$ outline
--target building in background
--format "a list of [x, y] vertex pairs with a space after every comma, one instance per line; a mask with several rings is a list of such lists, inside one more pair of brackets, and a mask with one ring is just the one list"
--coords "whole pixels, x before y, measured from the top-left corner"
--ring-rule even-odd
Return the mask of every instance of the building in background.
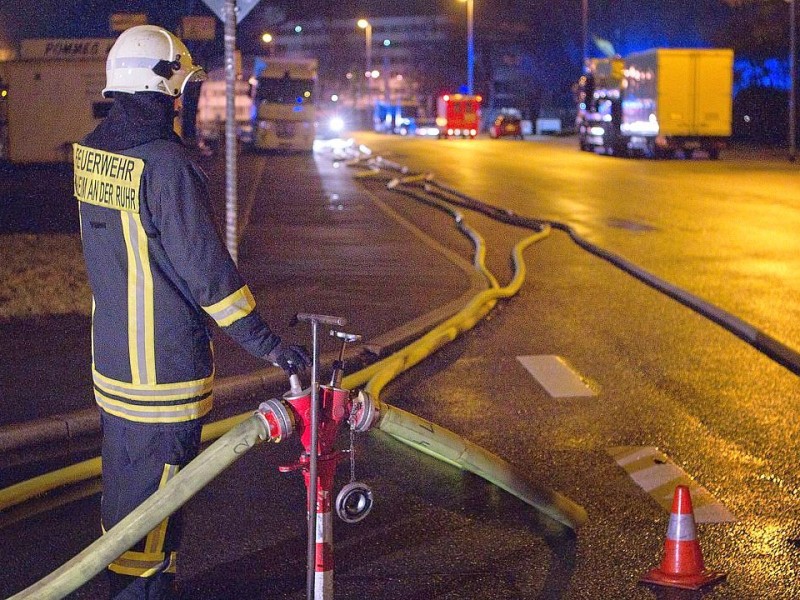
[[[320, 107], [339, 114], [346, 108], [352, 115], [354, 126], [371, 127], [375, 102], [394, 104], [404, 102], [417, 104], [420, 118], [434, 118], [437, 96], [461, 91], [466, 82], [466, 43], [465, 24], [461, 15], [377, 17], [369, 19], [371, 40], [370, 53], [367, 52], [367, 34], [353, 19], [323, 19], [287, 22], [274, 30], [272, 40], [264, 49], [266, 53], [278, 56], [317, 58], [319, 62]], [[532, 56], [523, 43], [530, 31], [523, 27], [494, 27], [476, 29], [476, 90], [487, 95], [488, 119], [502, 108], [515, 108], [529, 119], [536, 85], [526, 74], [525, 67], [531, 64]]]

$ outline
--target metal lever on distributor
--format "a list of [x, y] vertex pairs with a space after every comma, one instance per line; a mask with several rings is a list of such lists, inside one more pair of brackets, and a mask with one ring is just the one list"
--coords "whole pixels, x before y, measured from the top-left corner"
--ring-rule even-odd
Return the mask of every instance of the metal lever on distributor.
[[344, 354], [347, 343], [353, 343], [362, 339], [360, 335], [348, 333], [340, 331], [331, 330], [329, 334], [341, 340], [341, 345], [337, 360], [334, 361], [332, 374], [330, 382], [331, 387], [339, 388], [343, 377], [344, 365]]

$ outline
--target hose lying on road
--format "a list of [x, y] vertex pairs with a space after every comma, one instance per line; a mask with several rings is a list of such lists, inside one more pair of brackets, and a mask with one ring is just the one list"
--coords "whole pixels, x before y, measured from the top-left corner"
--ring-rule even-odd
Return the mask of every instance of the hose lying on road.
[[776, 362], [796, 375], [800, 375], [800, 353], [782, 342], [760, 330], [740, 318], [709, 302], [660, 278], [620, 256], [602, 248], [581, 237], [571, 226], [557, 221], [523, 217], [507, 210], [485, 204], [429, 177], [424, 181], [426, 188], [433, 191], [445, 192], [447, 196], [438, 195], [446, 200], [476, 210], [507, 223], [534, 228], [547, 224], [556, 229], [566, 232], [578, 246], [597, 256], [729, 331], [772, 360]]
[[226, 433], [175, 476], [162, 488], [158, 490], [116, 525], [61, 567], [26, 589], [13, 596], [8, 600], [56, 600], [62, 598], [87, 582], [146, 535], [162, 521], [178, 509], [222, 471], [261, 441], [269, 438], [269, 433], [262, 416], [253, 415]]

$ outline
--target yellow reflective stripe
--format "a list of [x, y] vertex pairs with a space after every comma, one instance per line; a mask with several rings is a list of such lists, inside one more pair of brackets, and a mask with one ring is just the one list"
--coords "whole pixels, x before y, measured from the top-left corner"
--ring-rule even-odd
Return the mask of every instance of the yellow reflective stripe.
[[128, 340], [132, 378], [135, 383], [152, 383], [156, 382], [155, 365], [155, 336], [153, 290], [153, 282], [146, 235], [138, 213], [121, 212], [121, 219], [128, 260]]
[[188, 399], [204, 395], [213, 389], [214, 374], [202, 379], [183, 382], [156, 384], [134, 384], [115, 380], [105, 376], [93, 369], [93, 379], [95, 386], [101, 389], [108, 394], [116, 395], [136, 400], [149, 400], [158, 401]]
[[108, 413], [121, 418], [133, 421], [147, 423], [172, 423], [188, 421], [202, 417], [210, 411], [213, 406], [213, 394], [196, 402], [180, 404], [171, 406], [140, 406], [109, 398], [95, 389], [95, 399], [98, 406]]
[[227, 326], [244, 317], [254, 310], [255, 306], [255, 301], [249, 287], [246, 285], [241, 288], [220, 301], [210, 306], [203, 306], [204, 310], [210, 315], [219, 326], [223, 327]]
[[[163, 555], [164, 546], [169, 519], [169, 516], [162, 521], [152, 530], [148, 534], [146, 538], [144, 550], [145, 554], [161, 553]], [[177, 465], [165, 464], [164, 467], [158, 489], [163, 488], [172, 477], [177, 474], [179, 468]]]
[[91, 351], [92, 367], [95, 363], [94, 334], [94, 322], [96, 306], [95, 298], [92, 293], [91, 304], [91, 314], [90, 337]]
[[142, 383], [139, 371], [139, 356], [136, 341], [136, 334], [138, 322], [136, 295], [137, 281], [136, 257], [131, 237], [131, 227], [130, 220], [126, 212], [120, 212], [121, 224], [127, 252], [127, 300], [128, 316], [127, 320], [129, 360], [132, 379], [134, 383]]
[[164, 572], [169, 573], [176, 573], [177, 563], [177, 552], [171, 552], [169, 558], [169, 563], [164, 571]]
[[143, 332], [139, 342], [144, 344], [144, 355], [147, 367], [147, 376], [144, 383], [156, 383], [155, 354], [155, 322], [154, 299], [154, 286], [149, 256], [148, 239], [141, 222], [139, 213], [132, 215], [137, 225], [139, 255], [141, 259], [143, 294]]
[[176, 569], [177, 553], [172, 551], [167, 561], [164, 553], [150, 554], [143, 552], [127, 551], [119, 557], [109, 564], [108, 568], [115, 573], [138, 577], [149, 577], [160, 572], [174, 573]]

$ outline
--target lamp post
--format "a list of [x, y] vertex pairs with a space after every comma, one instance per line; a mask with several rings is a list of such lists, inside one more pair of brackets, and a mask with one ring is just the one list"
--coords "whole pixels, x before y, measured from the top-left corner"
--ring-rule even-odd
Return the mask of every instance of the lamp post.
[[266, 32], [261, 36], [261, 40], [265, 47], [265, 53], [267, 56], [271, 56], [272, 44], [274, 39], [271, 33]]
[[372, 70], [372, 27], [368, 20], [364, 19], [360, 19], [357, 23], [358, 27], [365, 30], [365, 50], [366, 66], [365, 73], [370, 73]]
[[473, 0], [460, 0], [461, 2], [465, 2], [467, 6], [467, 91], [469, 95], [473, 95], [473, 90], [474, 58], [474, 25], [473, 12], [474, 8], [473, 4]]
[[588, 57], [588, 0], [581, 0], [582, 20], [582, 49], [583, 67], [585, 70]]
[[368, 110], [371, 109], [372, 101], [371, 87], [369, 79], [372, 75], [372, 27], [369, 21], [365, 19], [358, 19], [357, 26], [365, 31], [365, 54], [366, 66], [364, 76], [366, 80], [368, 104]]

